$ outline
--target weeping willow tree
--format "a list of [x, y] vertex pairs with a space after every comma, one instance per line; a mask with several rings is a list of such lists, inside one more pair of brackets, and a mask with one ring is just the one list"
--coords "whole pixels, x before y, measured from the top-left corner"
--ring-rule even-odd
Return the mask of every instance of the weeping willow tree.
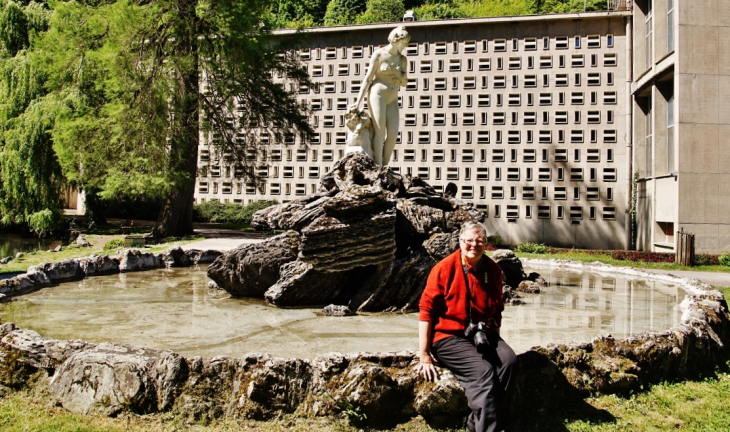
[[55, 106], [60, 106], [53, 133], [54, 147], [67, 177], [99, 192], [100, 197], [147, 195], [163, 197], [163, 207], [154, 230], [160, 236], [192, 234], [192, 211], [199, 139], [211, 137], [222, 153], [230, 154], [247, 180], [256, 180], [256, 162], [246, 155], [260, 151], [258, 142], [251, 132], [256, 126], [271, 126], [276, 133], [310, 133], [311, 129], [293, 94], [295, 86], [284, 86], [275, 82], [274, 76], [286, 77], [289, 82], [306, 82], [309, 76], [300, 67], [291, 49], [291, 41], [268, 33], [269, 2], [264, 0], [159, 0], [139, 3], [122, 0], [98, 5], [69, 2], [56, 4], [42, 47], [48, 58], [49, 70], [48, 83]]
[[31, 2], [19, 3], [9, 0], [0, 0], [0, 225], [19, 224], [29, 226], [40, 234], [45, 234], [57, 226], [61, 219], [63, 205], [61, 198], [65, 184], [60, 165], [54, 151], [51, 133], [58, 108], [45, 99], [46, 91], [44, 87], [46, 76], [43, 63], [32, 49], [33, 44], [47, 28], [49, 9], [44, 3]]

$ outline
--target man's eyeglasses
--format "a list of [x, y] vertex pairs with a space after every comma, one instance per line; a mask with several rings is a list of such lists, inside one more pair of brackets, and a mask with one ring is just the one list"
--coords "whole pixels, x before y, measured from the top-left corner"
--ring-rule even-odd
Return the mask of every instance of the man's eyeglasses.
[[471, 240], [461, 239], [462, 242], [469, 245], [484, 245], [485, 243], [485, 241], [480, 239], [475, 240]]

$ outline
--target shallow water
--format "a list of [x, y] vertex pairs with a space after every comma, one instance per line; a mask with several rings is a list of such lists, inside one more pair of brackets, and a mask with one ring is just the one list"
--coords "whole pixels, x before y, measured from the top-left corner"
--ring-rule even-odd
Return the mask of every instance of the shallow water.
[[[4, 322], [12, 321], [21, 327], [33, 329], [45, 336], [62, 339], [82, 339], [94, 342], [110, 341], [173, 350], [187, 356], [239, 356], [251, 352], [265, 352], [276, 356], [310, 358], [329, 352], [386, 351], [416, 350], [418, 314], [379, 314], [349, 317], [325, 317], [316, 315], [319, 309], [282, 309], [269, 306], [258, 300], [231, 298], [225, 291], [209, 290], [204, 269], [157, 270], [91, 278], [44, 289], [22, 297], [0, 308], [0, 319]], [[644, 331], [655, 331], [667, 329], [678, 323], [681, 315], [678, 306], [685, 296], [681, 288], [653, 282], [628, 280], [624, 278], [550, 270], [538, 270], [551, 284], [541, 295], [523, 295], [526, 304], [506, 307], [502, 335], [518, 353], [537, 345], [587, 341], [600, 334], [609, 334], [621, 338]]]
[[62, 244], [62, 240], [56, 239], [26, 237], [15, 234], [8, 234], [4, 233], [0, 235], [0, 259], [6, 257], [10, 256], [14, 257], [19, 252], [25, 253], [42, 250], [44, 251], [52, 249]]

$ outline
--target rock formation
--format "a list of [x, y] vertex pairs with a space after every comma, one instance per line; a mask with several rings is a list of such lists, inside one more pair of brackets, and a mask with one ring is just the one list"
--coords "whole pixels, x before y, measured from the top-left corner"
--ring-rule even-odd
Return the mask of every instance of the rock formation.
[[346, 305], [353, 311], [415, 310], [427, 277], [433, 265], [458, 247], [457, 234], [461, 225], [468, 220], [483, 221], [484, 215], [471, 205], [438, 193], [420, 178], [404, 177], [387, 167], [380, 167], [363, 153], [351, 153], [342, 159], [321, 179], [319, 193], [298, 201], [273, 206], [258, 212], [253, 217], [252, 226], [260, 230], [288, 230], [260, 244], [242, 246], [221, 256], [208, 268], [208, 276], [222, 288], [236, 296], [262, 296], [277, 306], [326, 305]]

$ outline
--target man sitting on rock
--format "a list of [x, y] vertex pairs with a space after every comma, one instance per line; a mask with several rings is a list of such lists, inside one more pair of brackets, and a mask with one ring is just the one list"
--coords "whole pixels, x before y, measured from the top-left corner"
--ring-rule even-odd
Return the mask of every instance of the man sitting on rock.
[[471, 411], [467, 421], [467, 430], [480, 432], [504, 430], [505, 394], [511, 381], [516, 357], [514, 351], [500, 336], [501, 317], [504, 308], [502, 290], [502, 273], [500, 267], [484, 253], [487, 235], [485, 227], [479, 223], [469, 221], [461, 227], [459, 238], [460, 249], [441, 261], [432, 269], [420, 301], [419, 332], [419, 374], [429, 380], [435, 379], [437, 373], [432, 361], [431, 353], [440, 365], [450, 370], [459, 381], [465, 391]]

